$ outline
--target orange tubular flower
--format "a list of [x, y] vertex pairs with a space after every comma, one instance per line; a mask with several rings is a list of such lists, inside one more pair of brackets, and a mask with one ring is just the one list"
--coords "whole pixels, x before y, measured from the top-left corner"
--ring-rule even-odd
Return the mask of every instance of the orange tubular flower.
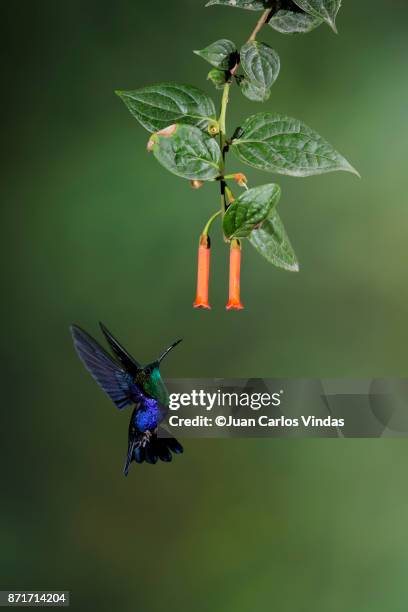
[[229, 290], [229, 299], [225, 309], [230, 310], [240, 310], [244, 308], [240, 299], [240, 278], [241, 256], [241, 247], [239, 241], [235, 239], [231, 241], [230, 252]]
[[208, 299], [210, 264], [210, 239], [207, 234], [203, 234], [200, 238], [198, 253], [197, 287], [195, 303], [193, 304], [194, 308], [198, 308], [211, 309]]

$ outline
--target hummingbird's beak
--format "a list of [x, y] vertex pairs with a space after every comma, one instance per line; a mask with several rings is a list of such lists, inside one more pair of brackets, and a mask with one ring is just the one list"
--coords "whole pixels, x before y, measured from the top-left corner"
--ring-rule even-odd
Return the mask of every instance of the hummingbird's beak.
[[160, 365], [161, 362], [168, 353], [183, 340], [181, 339], [180, 339], [175, 342], [168, 348], [167, 348], [161, 356], [157, 360]]

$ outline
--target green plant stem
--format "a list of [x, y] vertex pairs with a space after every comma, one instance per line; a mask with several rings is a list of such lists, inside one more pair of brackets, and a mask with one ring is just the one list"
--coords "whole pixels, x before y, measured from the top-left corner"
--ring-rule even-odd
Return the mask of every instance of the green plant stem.
[[230, 83], [225, 83], [223, 90], [221, 106], [221, 110], [219, 119], [220, 133], [226, 136], [226, 114], [229, 97]]
[[266, 23], [271, 13], [274, 9], [273, 7], [270, 7], [263, 12], [254, 29], [249, 37], [247, 42], [250, 42], [255, 40], [257, 35], [262, 28]]
[[219, 120], [220, 136], [220, 148], [222, 153], [221, 166], [221, 175], [222, 177], [220, 182], [221, 196], [221, 211], [223, 215], [226, 211], [227, 205], [225, 197], [225, 188], [226, 184], [223, 177], [225, 169], [226, 141], [226, 115], [229, 98], [230, 84], [229, 82], [224, 85], [221, 104], [221, 108]]
[[207, 236], [209, 232], [211, 225], [216, 218], [220, 215], [222, 211], [220, 210], [215, 213], [215, 214], [211, 216], [203, 230], [202, 234], [203, 236]]

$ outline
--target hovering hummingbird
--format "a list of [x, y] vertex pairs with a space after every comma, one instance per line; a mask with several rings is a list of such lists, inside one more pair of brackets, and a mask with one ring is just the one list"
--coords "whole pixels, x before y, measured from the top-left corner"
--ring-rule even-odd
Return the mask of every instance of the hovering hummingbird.
[[120, 410], [131, 404], [135, 404], [130, 420], [128, 434], [128, 449], [124, 472], [126, 477], [132, 461], [155, 464], [158, 459], [167, 462], [172, 461], [172, 453], [179, 454], [183, 452], [183, 447], [177, 440], [169, 435], [160, 425], [168, 413], [169, 395], [160, 373], [160, 364], [164, 358], [181, 340], [175, 342], [155, 361], [145, 366], [140, 365], [113, 336], [101, 322], [101, 329], [113, 353], [113, 357], [93, 338], [86, 332], [74, 324], [70, 327], [77, 354], [95, 380]]

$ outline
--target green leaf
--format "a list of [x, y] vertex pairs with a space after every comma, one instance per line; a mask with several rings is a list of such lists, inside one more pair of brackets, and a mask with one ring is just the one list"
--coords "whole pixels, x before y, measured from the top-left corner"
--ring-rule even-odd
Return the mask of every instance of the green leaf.
[[298, 177], [305, 177], [335, 171], [346, 171], [351, 172], [359, 176], [358, 172], [326, 141], [313, 130], [300, 121], [277, 113], [260, 113], [247, 118], [232, 141], [231, 149], [240, 160], [257, 169]]
[[217, 89], [222, 89], [227, 81], [227, 77], [228, 73], [225, 71], [220, 70], [216, 68], [212, 68], [209, 72], [207, 76], [207, 79], [211, 81]]
[[213, 43], [207, 47], [201, 50], [195, 50], [194, 53], [208, 62], [215, 67], [224, 70], [229, 70], [235, 66], [237, 58], [237, 50], [235, 44], [231, 41], [227, 39], [222, 39]]
[[175, 123], [181, 123], [194, 125], [202, 129], [206, 129], [208, 125], [216, 119], [216, 111], [213, 101], [206, 93], [195, 87], [188, 85], [167, 82], [131, 91], [116, 91], [117, 95], [121, 98], [133, 116], [150, 132], [155, 132]]
[[259, 229], [255, 229], [251, 234], [249, 238], [251, 243], [261, 255], [274, 265], [289, 271], [295, 272], [299, 272], [299, 265], [294, 251], [279, 215], [275, 209], [269, 218], [264, 221]]
[[337, 33], [337, 29], [335, 23], [336, 17], [341, 6], [342, 0], [294, 0], [295, 3], [302, 9], [313, 16], [321, 18], [328, 23], [333, 30]]
[[266, 0], [209, 0], [205, 6], [207, 7], [215, 5], [226, 6], [243, 9], [257, 11], [265, 10], [271, 3]]
[[245, 76], [238, 81], [241, 91], [245, 97], [252, 101], [260, 101], [258, 102], [266, 101], [270, 96], [270, 90], [265, 91], [264, 89], [258, 87], [248, 79]]
[[173, 130], [168, 130], [166, 134], [155, 133], [150, 137], [150, 147], [159, 163], [172, 173], [185, 179], [211, 181], [220, 175], [221, 152], [217, 141], [196, 127], [185, 125], [175, 125]]
[[323, 20], [319, 17], [314, 16], [301, 11], [284, 10], [280, 10], [276, 13], [275, 13], [268, 23], [272, 28], [281, 33], [287, 34], [300, 33], [307, 33], [313, 30], [322, 24]]
[[243, 238], [248, 237], [254, 228], [266, 219], [277, 204], [279, 200], [281, 192], [280, 187], [275, 184], [268, 184], [262, 186], [250, 189], [241, 194], [228, 208], [223, 219], [223, 224], [224, 234], [229, 238]]
[[244, 71], [246, 78], [240, 83], [242, 91], [249, 99], [253, 100], [266, 101], [270, 95], [270, 89], [278, 76], [280, 68], [280, 60], [278, 55], [269, 45], [255, 41], [250, 41], [243, 46], [240, 52], [241, 65]]

